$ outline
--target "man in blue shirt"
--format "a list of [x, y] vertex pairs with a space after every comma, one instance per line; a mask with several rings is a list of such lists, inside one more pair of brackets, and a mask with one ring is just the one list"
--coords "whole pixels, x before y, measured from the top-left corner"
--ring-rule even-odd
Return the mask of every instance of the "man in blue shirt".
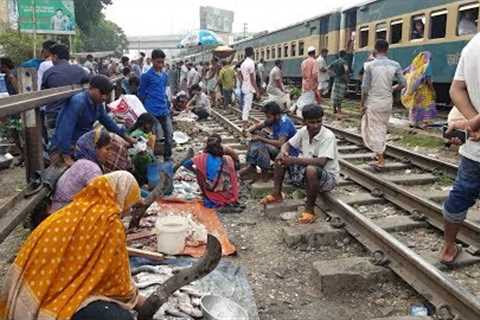
[[[271, 167], [271, 160], [274, 160], [278, 154], [282, 145], [295, 135], [297, 131], [293, 122], [287, 115], [283, 115], [281, 108], [276, 102], [269, 102], [264, 106], [263, 111], [265, 113], [267, 120], [258, 124], [246, 131], [252, 135], [247, 156], [247, 166], [239, 171], [240, 177], [244, 178], [256, 172], [257, 165], [262, 171], [262, 175], [265, 180], [268, 176], [267, 174]], [[254, 133], [266, 128], [270, 128], [271, 132], [270, 136]], [[297, 156], [298, 154], [293, 148], [290, 155]]]
[[[88, 83], [89, 77], [87, 71], [78, 65], [73, 65], [69, 63], [70, 55], [68, 47], [60, 44], [54, 44], [51, 48], [53, 66], [43, 72], [41, 89], [48, 89], [72, 85]], [[63, 106], [67, 103], [68, 99], [61, 99], [46, 106], [43, 111], [42, 119], [44, 123], [43, 126], [43, 133], [46, 144], [49, 139], [47, 129], [53, 129], [58, 115]]]
[[165, 60], [165, 53], [161, 50], [157, 49], [152, 51], [152, 68], [141, 76], [138, 96], [143, 103], [147, 111], [156, 117], [159, 122], [155, 129], [158, 138], [160, 135], [160, 125], [162, 130], [165, 141], [164, 154], [165, 161], [171, 160], [172, 153], [173, 131], [172, 119], [170, 113], [170, 108], [167, 99], [166, 90], [168, 86], [168, 77], [167, 73], [163, 71]]
[[108, 77], [101, 75], [96, 75], [91, 80], [89, 89], [77, 94], [70, 98], [59, 114], [56, 125], [55, 133], [52, 138], [50, 149], [51, 153], [51, 159], [54, 163], [61, 155], [68, 166], [73, 163], [71, 156], [74, 147], [79, 137], [93, 129], [93, 124], [98, 121], [109, 131], [117, 134], [125, 139], [128, 143], [134, 143], [133, 139], [128, 137], [124, 129], [121, 129], [107, 114], [104, 104], [113, 89], [113, 85]]

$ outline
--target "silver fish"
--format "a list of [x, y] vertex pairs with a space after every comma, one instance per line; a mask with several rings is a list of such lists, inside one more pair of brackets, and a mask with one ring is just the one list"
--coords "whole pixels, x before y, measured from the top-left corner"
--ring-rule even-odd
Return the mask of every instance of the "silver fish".
[[133, 269], [132, 268], [131, 274], [134, 275], [144, 272], [148, 273], [159, 274], [164, 274], [166, 273], [153, 266], [148, 265], [144, 265]]
[[181, 312], [185, 313], [195, 318], [202, 318], [203, 316], [203, 312], [200, 310], [193, 307], [192, 305], [188, 304], [180, 303], [178, 307], [179, 308]]
[[203, 293], [194, 288], [190, 286], [186, 286], [180, 289], [180, 290], [190, 295], [190, 296], [198, 298], [202, 298], [204, 295]]
[[174, 316], [182, 319], [189, 320], [194, 320], [194, 318], [189, 315], [182, 312], [175, 308], [169, 308], [165, 310], [165, 312], [166, 314]]

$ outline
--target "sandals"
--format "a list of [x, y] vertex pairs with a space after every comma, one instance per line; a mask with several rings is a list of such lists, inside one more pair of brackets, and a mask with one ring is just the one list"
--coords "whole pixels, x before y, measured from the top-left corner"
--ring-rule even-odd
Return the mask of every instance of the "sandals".
[[279, 196], [275, 196], [277, 195], [270, 194], [263, 198], [260, 202], [261, 205], [265, 205], [277, 203], [283, 202], [285, 196], [283, 193]]
[[441, 264], [449, 268], [454, 268], [456, 265], [456, 261], [460, 254], [461, 254], [462, 250], [463, 249], [461, 245], [456, 245], [456, 252], [452, 260], [450, 261], [440, 260], [440, 264]]
[[370, 162], [368, 165], [374, 170], [378, 172], [382, 171], [384, 170], [384, 166], [379, 164], [377, 163], [379, 162]]
[[315, 214], [308, 212], [304, 212], [298, 220], [298, 223], [301, 224], [310, 224], [314, 223], [317, 218], [315, 215]]

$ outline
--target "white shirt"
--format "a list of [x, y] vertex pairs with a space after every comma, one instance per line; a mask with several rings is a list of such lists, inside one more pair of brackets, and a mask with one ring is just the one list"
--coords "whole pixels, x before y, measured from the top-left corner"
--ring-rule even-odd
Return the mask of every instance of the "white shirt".
[[[479, 56], [480, 48], [480, 34], [477, 34], [466, 46], [463, 50], [457, 68], [454, 80], [460, 81], [464, 81], [466, 85], [470, 99], [476, 111], [480, 113], [480, 54]], [[460, 154], [465, 157], [476, 162], [480, 162], [480, 143], [469, 140], [460, 149]]]
[[196, 69], [192, 67], [188, 73], [187, 78], [187, 84], [188, 88], [190, 88], [194, 85], [199, 83], [200, 81], [200, 76]]
[[187, 76], [189, 71], [186, 65], [182, 65], [180, 71], [180, 82], [186, 81], [187, 80]]
[[251, 58], [247, 57], [243, 63], [241, 64], [241, 68], [240, 68], [243, 80], [242, 83], [242, 91], [244, 94], [248, 94], [255, 93], [255, 88], [253, 84], [251, 82], [251, 75], [253, 74], [255, 80], [255, 64], [253, 60]]
[[281, 89], [277, 87], [277, 83], [275, 83], [279, 80], [282, 80], [282, 74], [281, 70], [278, 66], [274, 66], [271, 71], [269, 77], [269, 81], [268, 88], [271, 89], [272, 89], [276, 88]]
[[194, 100], [195, 104], [195, 107], [202, 110], [210, 111], [210, 100], [208, 96], [203, 92], [199, 93], [201, 94], [195, 96]]
[[[319, 83], [327, 81], [329, 81], [329, 77], [330, 79], [328, 72], [328, 66], [323, 56], [320, 55], [317, 59], [317, 61], [319, 69], [319, 74], [318, 79]], [[323, 69], [327, 70], [324, 72], [320, 71]]]
[[40, 91], [41, 89], [43, 78], [44, 73], [53, 66], [53, 62], [50, 60], [46, 60], [41, 63], [37, 72], [37, 90]]
[[336, 138], [332, 131], [324, 127], [322, 127], [319, 133], [313, 138], [310, 144], [310, 137], [306, 126], [297, 131], [296, 135], [289, 140], [289, 145], [301, 151], [300, 157], [305, 158], [326, 158], [328, 159], [324, 167], [324, 170], [333, 175], [338, 180], [340, 171], [339, 158]]

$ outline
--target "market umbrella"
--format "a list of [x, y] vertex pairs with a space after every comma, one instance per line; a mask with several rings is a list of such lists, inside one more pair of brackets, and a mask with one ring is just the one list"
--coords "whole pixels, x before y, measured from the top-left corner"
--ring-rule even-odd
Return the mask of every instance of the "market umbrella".
[[215, 46], [219, 45], [224, 43], [220, 38], [215, 32], [207, 30], [198, 30], [190, 33], [180, 42], [179, 47], [182, 48], [194, 47]]

